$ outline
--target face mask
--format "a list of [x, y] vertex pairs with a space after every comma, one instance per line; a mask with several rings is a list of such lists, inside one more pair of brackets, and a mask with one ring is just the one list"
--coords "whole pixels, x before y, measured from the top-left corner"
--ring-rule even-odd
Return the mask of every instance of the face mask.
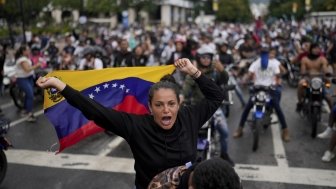
[[319, 58], [320, 55], [318, 53], [317, 55], [312, 53], [311, 52], [308, 56], [308, 58], [312, 60], [317, 60], [315, 59]]
[[261, 67], [263, 70], [267, 69], [269, 60], [269, 56], [268, 52], [262, 52], [261, 55]]

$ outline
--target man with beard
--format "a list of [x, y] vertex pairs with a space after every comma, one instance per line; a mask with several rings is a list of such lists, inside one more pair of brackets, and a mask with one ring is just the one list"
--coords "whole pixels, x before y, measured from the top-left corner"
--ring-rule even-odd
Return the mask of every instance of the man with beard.
[[[310, 77], [323, 74], [327, 74], [328, 72], [328, 62], [324, 55], [321, 52], [321, 50], [318, 44], [315, 43], [311, 44], [311, 45], [307, 56], [302, 59], [301, 64], [301, 75], [305, 75], [305, 77], [304, 77], [299, 81], [297, 94], [298, 100], [296, 111], [299, 112], [301, 111], [304, 98], [304, 91], [305, 93], [304, 83], [306, 83], [309, 81]], [[329, 95], [325, 93], [324, 97], [329, 105], [330, 109], [332, 108], [332, 101], [330, 95]]]
[[113, 67], [131, 67], [132, 65], [132, 53], [128, 50], [129, 46], [128, 41], [126, 39], [122, 39], [119, 44], [119, 51], [117, 51], [115, 56], [114, 63]]

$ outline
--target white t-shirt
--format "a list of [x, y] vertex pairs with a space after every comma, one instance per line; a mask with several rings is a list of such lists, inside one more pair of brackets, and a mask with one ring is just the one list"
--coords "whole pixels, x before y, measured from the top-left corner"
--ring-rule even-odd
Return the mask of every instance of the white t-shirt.
[[[94, 61], [93, 65], [86, 65], [90, 67], [91, 67], [96, 70], [101, 69], [103, 69], [103, 63], [101, 59], [97, 58], [95, 58]], [[84, 58], [80, 60], [80, 64], [78, 69], [81, 70], [83, 70], [86, 64], [87, 60]]]
[[275, 84], [275, 76], [280, 73], [279, 63], [280, 62], [275, 59], [269, 59], [268, 65], [267, 69], [263, 70], [261, 67], [261, 60], [259, 57], [257, 60], [253, 62], [249, 68], [249, 72], [251, 72], [255, 74], [255, 78], [254, 85], [258, 85], [269, 86], [273, 84]]
[[26, 78], [30, 76], [34, 75], [34, 71], [33, 70], [29, 72], [24, 71], [23, 66], [22, 68], [22, 63], [25, 62], [26, 62], [30, 65], [28, 66], [32, 66], [32, 61], [28, 58], [23, 56], [16, 60], [16, 77], [19, 78]]

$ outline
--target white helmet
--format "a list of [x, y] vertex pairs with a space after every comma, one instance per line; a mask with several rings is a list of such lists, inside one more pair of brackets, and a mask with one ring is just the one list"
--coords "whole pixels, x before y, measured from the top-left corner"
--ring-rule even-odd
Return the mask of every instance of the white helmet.
[[203, 45], [197, 50], [197, 54], [201, 55], [203, 54], [207, 54], [214, 55], [215, 53], [215, 48], [214, 50], [211, 46], [207, 45]]

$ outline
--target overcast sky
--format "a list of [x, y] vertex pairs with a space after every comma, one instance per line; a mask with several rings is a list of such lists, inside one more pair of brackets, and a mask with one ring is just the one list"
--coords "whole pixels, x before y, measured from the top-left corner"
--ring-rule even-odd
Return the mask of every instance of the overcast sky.
[[251, 4], [251, 10], [254, 16], [257, 17], [261, 15], [262, 15], [266, 14], [267, 10], [267, 2], [268, 4], [269, 0], [249, 0]]

